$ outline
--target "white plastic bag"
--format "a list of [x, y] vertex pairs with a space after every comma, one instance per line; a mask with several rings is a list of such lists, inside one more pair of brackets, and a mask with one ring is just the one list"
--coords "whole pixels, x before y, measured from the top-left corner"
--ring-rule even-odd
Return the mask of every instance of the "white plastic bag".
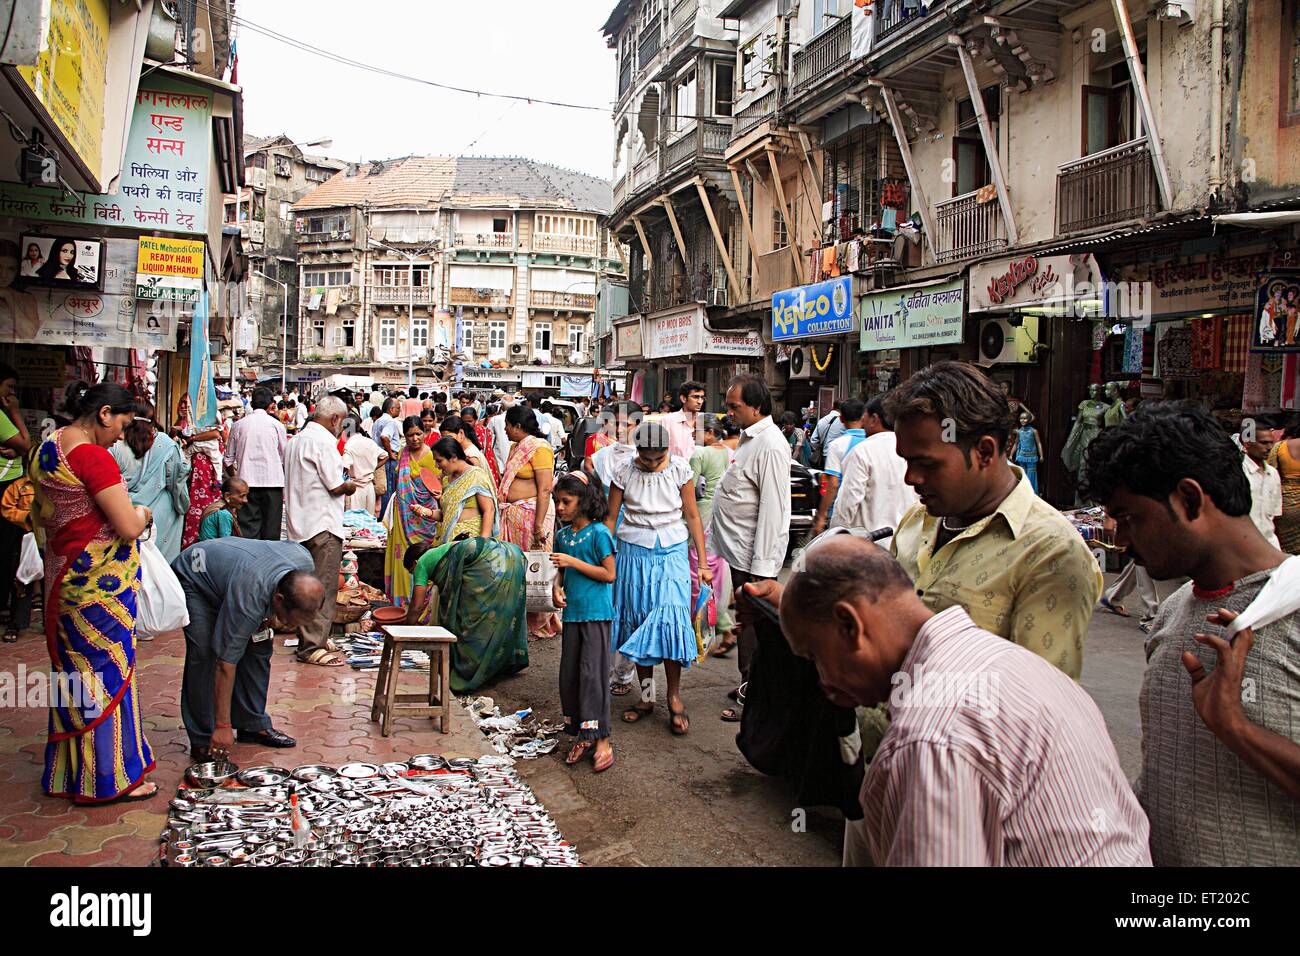
[[1223, 636], [1229, 640], [1240, 631], [1249, 628], [1257, 629], [1275, 622], [1300, 610], [1300, 556], [1291, 556], [1282, 562], [1273, 572], [1253, 601], [1225, 628]]
[[136, 637], [153, 637], [180, 629], [188, 625], [189, 619], [184, 592], [178, 579], [153, 541], [142, 537], [139, 544], [141, 567], [141, 581], [137, 597]]
[[15, 576], [17, 581], [24, 585], [28, 585], [35, 581], [42, 579], [44, 574], [43, 562], [33, 533], [29, 532], [24, 535], [21, 545], [20, 559]]
[[526, 606], [528, 612], [553, 612], [557, 610], [553, 602], [553, 587], [558, 572], [550, 558], [550, 553], [545, 551], [527, 551], [525, 555], [527, 564], [526, 575]]

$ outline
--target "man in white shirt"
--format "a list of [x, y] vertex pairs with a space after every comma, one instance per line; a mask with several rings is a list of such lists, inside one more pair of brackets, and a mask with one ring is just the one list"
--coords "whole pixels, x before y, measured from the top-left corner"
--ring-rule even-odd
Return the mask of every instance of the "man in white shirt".
[[[791, 516], [789, 444], [771, 416], [771, 396], [767, 384], [759, 375], [740, 375], [733, 379], [725, 397], [727, 412], [743, 429], [734, 461], [716, 487], [710, 528], [711, 538], [719, 554], [731, 567], [734, 588], [740, 589], [748, 582], [777, 577], [785, 561]], [[752, 626], [744, 626], [739, 637], [739, 664], [742, 680], [746, 680], [757, 639]]]
[[842, 471], [843, 460], [868, 435], [863, 428], [866, 404], [858, 399], [847, 399], [840, 404], [840, 416], [844, 429], [843, 433], [830, 443], [826, 451], [825, 471], [825, 490], [820, 500], [812, 531], [813, 535], [819, 534], [825, 529], [828, 516], [833, 514]]
[[[843, 460], [836, 502], [837, 506], [830, 522], [831, 527], [850, 527], [874, 530], [887, 527], [896, 528], [903, 515], [920, 500], [917, 494], [905, 481], [906, 463], [897, 453], [895, 434], [885, 416], [882, 398], [877, 397], [867, 404], [863, 425], [866, 436]], [[887, 550], [893, 538], [886, 538], [878, 543]]]
[[289, 540], [301, 543], [312, 556], [316, 576], [325, 588], [325, 600], [310, 624], [301, 628], [298, 658], [301, 662], [325, 666], [342, 666], [344, 660], [330, 645], [329, 636], [334, 614], [344, 534], [343, 499], [357, 490], [356, 484], [347, 478], [336, 444], [348, 411], [343, 401], [329, 395], [320, 401], [301, 432], [288, 447], [285, 454], [286, 514]]
[[1263, 428], [1254, 422], [1244, 423], [1241, 432], [1233, 439], [1243, 453], [1242, 467], [1250, 486], [1251, 494], [1251, 520], [1268, 543], [1274, 547], [1279, 547], [1279, 541], [1275, 531], [1274, 520], [1283, 513], [1280, 472], [1266, 461], [1274, 443], [1274, 434], [1272, 430]]
[[294, 417], [295, 427], [297, 431], [301, 431], [307, 423], [309, 418], [309, 414], [306, 400], [299, 400], [294, 410]]
[[288, 436], [283, 425], [274, 415], [276, 403], [269, 388], [256, 387], [252, 395], [252, 412], [232, 424], [223, 459], [227, 474], [243, 479], [249, 487], [248, 501], [241, 509], [240, 528], [244, 537], [276, 541], [281, 540], [285, 477], [282, 461]]
[[383, 413], [374, 423], [371, 429], [371, 437], [387, 456], [385, 464], [385, 489], [380, 502], [379, 511], [381, 518], [386, 511], [389, 501], [396, 490], [398, 461], [403, 443], [403, 436], [399, 414], [401, 403], [400, 399], [389, 397], [383, 403]]
[[681, 404], [681, 410], [667, 415], [658, 420], [667, 428], [670, 438], [670, 454], [689, 459], [693, 456], [701, 439], [697, 432], [699, 411], [704, 407], [706, 390], [704, 384], [694, 381], [686, 381], [678, 388], [678, 397]]

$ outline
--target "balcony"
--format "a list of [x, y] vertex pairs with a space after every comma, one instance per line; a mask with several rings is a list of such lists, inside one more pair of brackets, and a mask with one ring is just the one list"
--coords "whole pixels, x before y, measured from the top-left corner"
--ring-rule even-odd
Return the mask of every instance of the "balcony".
[[415, 286], [412, 290], [411, 286], [377, 286], [371, 285], [369, 294], [372, 304], [379, 305], [396, 305], [405, 306], [413, 302], [418, 305], [428, 305], [432, 303], [432, 289], [428, 286]]
[[533, 250], [538, 251], [565, 253], [593, 256], [599, 254], [599, 240], [593, 237], [585, 237], [542, 234], [534, 234], [533, 241]]
[[793, 56], [793, 92], [797, 94], [805, 91], [815, 85], [832, 72], [848, 63], [851, 46], [851, 17], [847, 15], [842, 17], [832, 26], [815, 37]]
[[247, 184], [252, 188], [259, 191], [266, 191], [266, 168], [250, 167], [246, 168], [246, 176]]
[[736, 140], [765, 122], [774, 120], [778, 114], [779, 100], [777, 91], [773, 90], [760, 97], [737, 113], [732, 131], [732, 141]]
[[930, 15], [937, 13], [945, 5], [945, 0], [936, 0], [924, 10], [917, 5], [909, 9], [904, 7], [903, 0], [893, 0], [892, 4], [888, 3], [877, 23], [875, 37], [873, 45], [877, 47], [902, 35], [928, 19]]
[[633, 75], [632, 65], [633, 61], [631, 55], [624, 59], [620, 67], [618, 77], [618, 97], [620, 102], [630, 89]]
[[449, 304], [497, 308], [508, 308], [513, 294], [508, 290], [504, 290], [477, 288], [453, 287], [449, 291]]
[[678, 0], [673, 4], [669, 24], [669, 30], [671, 37], [669, 46], [670, 50], [674, 50], [684, 43], [688, 42], [695, 36], [695, 28], [698, 11], [698, 0]]
[[614, 183], [613, 190], [613, 208], [618, 209], [628, 197], [629, 181], [629, 177], [626, 173]]
[[487, 232], [483, 233], [457, 232], [454, 236], [455, 246], [465, 248], [497, 248], [510, 249], [514, 247], [514, 232]]
[[666, 145], [663, 150], [664, 158], [662, 173], [666, 175], [693, 160], [712, 159], [720, 160], [731, 137], [731, 125], [707, 121], [699, 121], [692, 129]]
[[265, 238], [265, 223], [261, 221], [252, 221], [246, 220], [239, 223], [240, 232], [243, 238], [253, 243], [260, 244], [264, 242]]
[[1149, 218], [1159, 210], [1159, 196], [1147, 140], [1140, 138], [1059, 166], [1057, 189], [1057, 232], [1062, 235], [1125, 221]]
[[639, 161], [634, 168], [631, 179], [632, 183], [631, 194], [635, 194], [654, 183], [659, 175], [659, 162], [660, 154], [658, 150]]
[[938, 262], [952, 262], [996, 252], [1006, 248], [1006, 240], [1002, 231], [1000, 206], [996, 198], [984, 203], [976, 202], [977, 192], [972, 192], [935, 204], [935, 227], [938, 234], [934, 243], [934, 253]]
[[644, 29], [638, 41], [638, 61], [642, 73], [648, 68], [662, 47], [662, 29], [660, 23], [656, 23]]
[[584, 311], [594, 311], [596, 307], [596, 294], [532, 290], [530, 300], [532, 307], [551, 309], [562, 309]]

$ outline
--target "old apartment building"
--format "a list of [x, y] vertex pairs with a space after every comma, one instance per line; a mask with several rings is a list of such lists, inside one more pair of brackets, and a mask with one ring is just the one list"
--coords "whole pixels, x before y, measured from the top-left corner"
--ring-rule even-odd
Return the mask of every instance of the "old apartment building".
[[[302, 152], [302, 145], [283, 135], [260, 137], [245, 135], [243, 141], [245, 184], [238, 195], [225, 196], [225, 223], [239, 228], [250, 262], [248, 289], [238, 344], [250, 366], [279, 364], [281, 349], [286, 346], [291, 358], [298, 353], [297, 323], [298, 295], [297, 245], [292, 205], [344, 167], [346, 163]], [[281, 327], [287, 290], [289, 320], [287, 335]]]
[[[617, 101], [614, 230], [632, 245], [630, 315], [612, 320], [611, 352], [658, 385], [719, 365], [705, 345], [714, 330], [743, 329], [762, 335], [756, 358], [786, 408], [876, 393], [943, 357], [978, 362], [1034, 415], [1047, 449], [1042, 476], [1050, 498], [1071, 500], [1074, 478], [1059, 455], [1090, 384], [1115, 383], [1120, 397], [1197, 397], [1229, 417], [1293, 404], [1296, 356], [1267, 356], [1249, 336], [1259, 276], [1300, 264], [1296, 223], [1300, 217], [1300, 15], [1293, 0], [1267, 2], [1115, 0], [874, 0], [862, 7], [852, 0], [628, 0], [616, 6], [604, 30], [617, 55]], [[675, 299], [696, 303], [697, 331], [659, 322]], [[693, 273], [701, 262], [710, 269], [708, 287], [674, 289], [674, 276]], [[688, 230], [682, 221], [697, 209], [707, 226]], [[1179, 366], [1188, 341], [1196, 346], [1191, 370]], [[699, 145], [681, 147], [684, 129]]]
[[611, 193], [606, 180], [519, 158], [408, 157], [349, 166], [294, 204], [301, 293], [297, 317], [302, 359], [355, 371], [374, 369], [379, 379], [405, 384], [409, 368], [417, 381], [452, 381], [457, 361], [466, 385], [559, 388], [559, 375], [590, 376], [593, 368], [592, 329], [600, 277], [622, 274], [621, 252], [611, 241], [606, 228]]

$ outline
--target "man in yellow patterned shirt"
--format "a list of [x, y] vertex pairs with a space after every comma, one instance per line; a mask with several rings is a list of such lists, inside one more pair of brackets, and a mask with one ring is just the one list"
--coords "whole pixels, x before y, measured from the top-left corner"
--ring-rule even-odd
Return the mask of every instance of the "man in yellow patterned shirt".
[[920, 371], [886, 398], [886, 412], [896, 421], [897, 453], [908, 463], [905, 479], [922, 500], [901, 518], [890, 549], [911, 577], [923, 602], [935, 612], [960, 604], [979, 627], [1010, 640], [1041, 656], [1077, 681], [1081, 674], [1085, 636], [1103, 581], [1098, 565], [1077, 530], [1056, 510], [1036, 495], [1021, 469], [1009, 463], [1005, 453], [1011, 418], [1010, 406], [1000, 389], [975, 367], [965, 363], [941, 362]]

